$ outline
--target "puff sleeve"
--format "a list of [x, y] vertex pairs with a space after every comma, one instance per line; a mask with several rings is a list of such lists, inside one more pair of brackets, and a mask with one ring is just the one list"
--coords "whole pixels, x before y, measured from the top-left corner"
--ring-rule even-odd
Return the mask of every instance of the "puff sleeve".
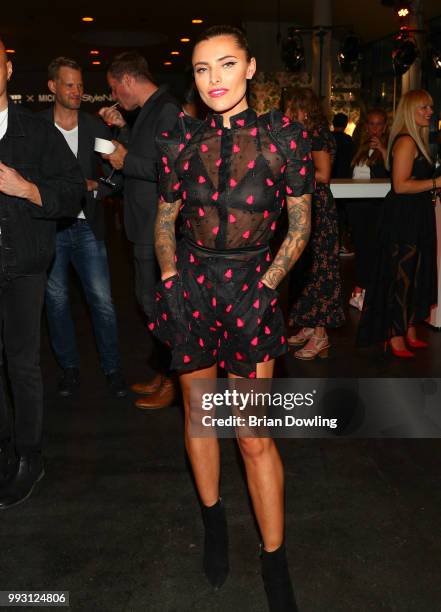
[[200, 126], [201, 122], [193, 119], [181, 112], [173, 129], [169, 131], [164, 131], [156, 137], [156, 141], [158, 152], [158, 189], [161, 200], [166, 202], [173, 203], [182, 198], [182, 178], [179, 171], [179, 159], [183, 151], [191, 139], [193, 134]]
[[319, 125], [312, 133], [312, 151], [323, 151], [329, 154], [333, 160], [335, 156], [336, 150], [336, 144], [335, 139], [333, 135], [330, 131], [327, 126], [323, 125]]
[[278, 112], [272, 112], [270, 121], [272, 137], [286, 158], [285, 178], [286, 196], [298, 197], [304, 194], [309, 194], [313, 193], [315, 188], [314, 169], [311, 153], [311, 140], [309, 134], [303, 125], [297, 122], [293, 122], [287, 117]]

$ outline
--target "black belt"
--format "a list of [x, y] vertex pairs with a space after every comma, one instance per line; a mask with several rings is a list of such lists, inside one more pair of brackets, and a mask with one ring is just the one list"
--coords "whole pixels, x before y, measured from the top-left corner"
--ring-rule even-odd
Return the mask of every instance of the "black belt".
[[224, 250], [220, 249], [212, 249], [205, 247], [201, 246], [194, 242], [185, 235], [182, 239], [190, 248], [203, 254], [214, 257], [226, 257], [245, 254], [261, 254], [266, 252], [270, 249], [268, 245], [253, 246], [245, 247], [234, 249], [228, 249]]

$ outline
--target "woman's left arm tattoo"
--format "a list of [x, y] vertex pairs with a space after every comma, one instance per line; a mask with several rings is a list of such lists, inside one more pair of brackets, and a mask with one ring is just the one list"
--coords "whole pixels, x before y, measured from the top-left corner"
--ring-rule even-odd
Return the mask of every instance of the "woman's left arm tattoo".
[[303, 251], [309, 239], [311, 222], [311, 194], [305, 194], [299, 197], [287, 197], [288, 231], [284, 240], [272, 263], [261, 279], [265, 284], [271, 288], [276, 289], [280, 283], [298, 259]]

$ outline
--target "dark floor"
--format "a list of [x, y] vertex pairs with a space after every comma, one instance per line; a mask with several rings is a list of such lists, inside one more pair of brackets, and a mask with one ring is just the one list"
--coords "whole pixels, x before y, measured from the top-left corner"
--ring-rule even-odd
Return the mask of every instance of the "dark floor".
[[[77, 290], [73, 291], [73, 306], [82, 358], [80, 398], [76, 401], [62, 400], [55, 395], [57, 369], [44, 333], [42, 355], [46, 394], [45, 442], [46, 476], [28, 502], [0, 514], [0, 590], [69, 590], [72, 611], [161, 612], [184, 611], [257, 612], [266, 610], [259, 570], [258, 541], [233, 440], [223, 440], [223, 496], [227, 507], [231, 542], [231, 575], [220, 592], [213, 592], [200, 572], [202, 535], [198, 506], [185, 459], [182, 437], [182, 413], [178, 406], [151, 413], [137, 410], [130, 400], [110, 400], [98, 364], [88, 314]], [[363, 612], [367, 611], [434, 612], [441, 611], [441, 542], [440, 519], [441, 497], [441, 443], [437, 440], [312, 440], [279, 440], [286, 468], [287, 496], [287, 542], [299, 605], [302, 612]], [[352, 343], [359, 313], [351, 309], [347, 326], [332, 334], [333, 354], [329, 360], [304, 363], [287, 356], [278, 371], [297, 377], [440, 377], [441, 335], [427, 327], [421, 335], [430, 338], [432, 348], [412, 362], [379, 359], [376, 351], [356, 351]], [[135, 306], [127, 246], [114, 229], [110, 243], [114, 293], [119, 316], [122, 357], [129, 382], [145, 378], [146, 336]], [[349, 290], [353, 263], [344, 261], [345, 287]]]

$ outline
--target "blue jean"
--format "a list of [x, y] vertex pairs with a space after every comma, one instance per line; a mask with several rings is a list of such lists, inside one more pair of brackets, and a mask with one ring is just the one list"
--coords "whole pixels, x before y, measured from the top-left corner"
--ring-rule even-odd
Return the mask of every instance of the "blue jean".
[[46, 309], [51, 343], [59, 365], [64, 369], [71, 367], [79, 367], [80, 360], [77, 349], [69, 295], [69, 267], [71, 263], [78, 274], [89, 306], [102, 369], [105, 375], [120, 369], [120, 361], [118, 345], [116, 315], [111, 295], [110, 278], [105, 243], [96, 239], [87, 221], [78, 218], [68, 227], [57, 232], [55, 258], [49, 273], [46, 294]]

